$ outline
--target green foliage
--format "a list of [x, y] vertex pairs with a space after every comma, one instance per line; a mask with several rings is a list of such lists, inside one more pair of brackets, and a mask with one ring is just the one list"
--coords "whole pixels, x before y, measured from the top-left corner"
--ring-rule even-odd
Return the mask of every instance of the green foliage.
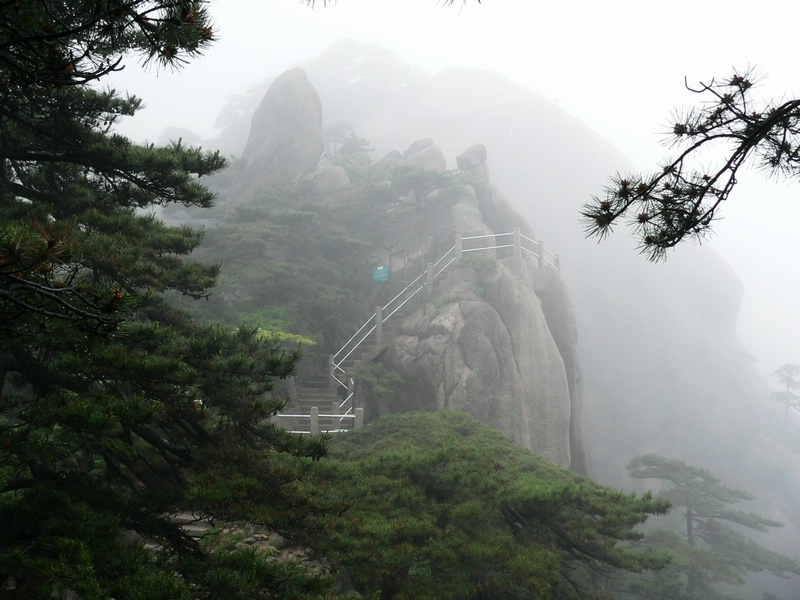
[[390, 173], [391, 188], [397, 195], [399, 201], [406, 199], [406, 203], [413, 204], [418, 210], [422, 205], [423, 201], [435, 194], [438, 200], [451, 200], [455, 198], [460, 190], [460, 185], [456, 184], [452, 172], [441, 172], [408, 165], [393, 167]]
[[785, 364], [773, 373], [784, 387], [784, 390], [772, 392], [772, 398], [784, 405], [784, 425], [783, 430], [785, 435], [789, 417], [789, 409], [793, 408], [797, 409], [800, 408], [800, 396], [797, 392], [800, 388], [800, 383], [797, 379], [800, 375], [800, 366], [792, 364]]
[[492, 256], [487, 253], [476, 252], [472, 252], [463, 256], [458, 260], [457, 265], [460, 267], [464, 267], [479, 268], [484, 265], [493, 264], [497, 261]]
[[213, 39], [214, 35], [207, 12], [206, 2], [193, 0], [186, 1], [110, 0], [99, 6], [86, 2], [57, 2], [50, 0], [28, 0], [22, 8], [18, 3], [5, 3], [0, 14], [0, 22], [5, 33], [2, 44], [6, 58], [3, 62], [4, 85], [8, 89], [20, 90], [30, 86], [46, 87], [82, 85], [120, 69], [123, 55], [128, 53], [141, 55], [145, 61], [174, 67], [200, 54]]
[[258, 335], [269, 342], [275, 342], [286, 345], [290, 345], [290, 344], [299, 346], [306, 345], [311, 346], [316, 345], [314, 341], [304, 336], [266, 329], [258, 327]]
[[358, 306], [356, 289], [362, 288], [369, 276], [367, 254], [370, 246], [359, 238], [357, 230], [344, 226], [336, 214], [326, 209], [314, 195], [297, 185], [284, 188], [263, 190], [253, 202], [239, 207], [231, 216], [209, 232], [196, 254], [196, 258], [221, 262], [224, 266], [215, 294], [207, 302], [186, 306], [197, 316], [205, 320], [220, 321], [232, 327], [244, 321], [278, 333], [298, 335], [313, 341], [329, 351], [343, 336], [348, 323], [357, 322]]
[[618, 569], [640, 570], [664, 565], [663, 556], [640, 552], [631, 545], [642, 537], [633, 529], [651, 514], [666, 512], [668, 503], [604, 488], [573, 473], [551, 465], [508, 440], [503, 434], [463, 413], [446, 410], [436, 413], [407, 413], [387, 416], [359, 431], [335, 437], [331, 442], [330, 458], [315, 464], [313, 479], [326, 503], [336, 509], [321, 526], [322, 535], [312, 544], [328, 557], [334, 567], [346, 570], [359, 593], [384, 600], [395, 598], [601, 598], [590, 575]]
[[689, 465], [684, 462], [650, 454], [638, 457], [627, 466], [631, 477], [662, 479], [672, 484], [662, 495], [675, 505], [684, 509], [683, 518], [676, 529], [680, 532], [662, 531], [646, 537], [648, 544], [669, 552], [673, 559], [669, 567], [663, 571], [631, 581], [630, 591], [640, 597], [658, 599], [664, 598], [694, 600], [730, 597], [713, 585], [720, 582], [735, 586], [743, 585], [745, 573], [767, 571], [779, 577], [800, 574], [800, 566], [796, 561], [756, 544], [740, 531], [741, 527], [763, 532], [781, 524], [757, 514], [730, 509], [729, 505], [753, 498], [745, 492], [725, 486], [707, 470]]
[[264, 523], [290, 537], [310, 509], [294, 482], [325, 449], [322, 440], [293, 438], [268, 423], [283, 402], [269, 394], [275, 380], [292, 374], [299, 355], [254, 327], [232, 328], [197, 324], [164, 300], [163, 291], [195, 298], [207, 296], [218, 274], [218, 267], [184, 260], [203, 238], [201, 232], [165, 225], [151, 215], [155, 207], [169, 205], [209, 207], [214, 197], [201, 180], [226, 164], [217, 153], [174, 143], [162, 146], [136, 144], [112, 131], [117, 121], [139, 109], [140, 100], [84, 85], [117, 69], [123, 56], [137, 53], [152, 61], [175, 65], [200, 51], [212, 36], [203, 1], [58, 2], [34, 0], [1, 4], [0, 83], [0, 419], [0, 588], [18, 598], [63, 598], [69, 590], [82, 598], [262, 598], [324, 595], [325, 581], [295, 568], [290, 590], [287, 568], [241, 553], [215, 553], [200, 546], [171, 517], [176, 511], [194, 511], [222, 521], [238, 518]]
[[369, 143], [366, 139], [358, 138], [355, 134], [351, 133], [343, 138], [341, 146], [337, 150], [332, 160], [334, 164], [336, 164], [344, 168], [352, 182], [358, 183], [368, 178], [373, 164], [369, 154]]
[[396, 388], [404, 382], [403, 378], [397, 373], [379, 362], [370, 362], [361, 366], [355, 374], [355, 378], [357, 382], [367, 387], [367, 397], [379, 399], [391, 396], [396, 390]]

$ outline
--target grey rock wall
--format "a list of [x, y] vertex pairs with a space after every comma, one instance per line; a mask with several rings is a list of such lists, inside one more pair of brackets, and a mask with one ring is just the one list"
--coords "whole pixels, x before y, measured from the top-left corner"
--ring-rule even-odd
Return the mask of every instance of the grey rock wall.
[[242, 156], [238, 174], [229, 195], [229, 207], [251, 200], [254, 191], [272, 185], [288, 184], [316, 169], [324, 148], [324, 139], [322, 131], [322, 107], [318, 93], [309, 81], [304, 70], [296, 68], [284, 73], [273, 82], [254, 114], [249, 137]]
[[466, 412], [503, 431], [513, 440], [531, 449], [556, 464], [567, 467], [571, 465], [570, 442], [571, 399], [564, 363], [533, 289], [528, 264], [509, 266], [503, 262], [492, 262], [476, 268], [460, 268], [436, 289], [435, 296], [396, 325], [396, 333], [380, 360], [401, 375], [406, 383], [395, 397], [384, 401], [378, 412], [412, 409], [431, 410], [449, 408]]

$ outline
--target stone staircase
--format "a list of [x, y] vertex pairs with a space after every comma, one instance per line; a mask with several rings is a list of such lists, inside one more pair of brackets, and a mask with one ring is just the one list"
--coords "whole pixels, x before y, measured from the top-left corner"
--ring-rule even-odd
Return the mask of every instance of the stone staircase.
[[[279, 422], [284, 428], [297, 433], [312, 433], [312, 429], [319, 433], [336, 433], [360, 427], [363, 423], [363, 409], [357, 406], [355, 395], [355, 376], [361, 366], [374, 358], [383, 350], [394, 335], [394, 326], [383, 323], [381, 329], [381, 343], [379, 348], [377, 332], [373, 331], [362, 337], [348, 355], [334, 367], [334, 356], [328, 358], [328, 373], [317, 373], [302, 376], [294, 381], [294, 389], [290, 396], [290, 402], [279, 418]], [[316, 427], [312, 427], [312, 415], [316, 415]]]
[[[292, 425], [284, 422], [284, 426], [293, 431], [311, 432], [311, 416], [315, 409], [318, 419], [317, 423], [320, 431], [337, 431], [341, 429], [350, 429], [352, 419], [343, 420], [334, 416], [342, 412], [341, 405], [343, 400], [330, 378], [328, 374], [318, 374], [303, 377], [301, 382], [295, 382], [295, 392], [291, 399], [289, 410], [290, 414], [303, 416], [294, 417]], [[309, 415], [308, 419], [304, 415]]]

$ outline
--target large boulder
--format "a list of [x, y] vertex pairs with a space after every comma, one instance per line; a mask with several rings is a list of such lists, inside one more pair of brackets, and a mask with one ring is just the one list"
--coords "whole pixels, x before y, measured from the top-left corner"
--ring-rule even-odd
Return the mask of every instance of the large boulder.
[[464, 280], [464, 272], [458, 273], [458, 285], [434, 292], [438, 295], [428, 304], [400, 322], [396, 327], [397, 334], [381, 359], [407, 381], [393, 402], [385, 405], [384, 410], [422, 409], [427, 410], [449, 408], [466, 412], [506, 433], [510, 438], [556, 464], [567, 467], [571, 464], [569, 431], [571, 415], [569, 388], [563, 361], [529, 281], [500, 262], [491, 262], [474, 270], [474, 279]]
[[456, 157], [456, 163], [459, 170], [465, 173], [469, 173], [478, 181], [488, 184], [490, 180], [487, 162], [487, 149], [482, 143], [471, 147]]
[[322, 128], [322, 107], [318, 93], [309, 81], [305, 71], [298, 67], [284, 73], [272, 83], [253, 117], [250, 135], [242, 156], [238, 174], [229, 196], [230, 206], [250, 201], [255, 190], [269, 186], [288, 184], [311, 172], [317, 167], [324, 148], [324, 140]]
[[414, 141], [404, 154], [400, 164], [429, 170], [443, 173], [446, 169], [446, 160], [440, 148], [434, 144], [430, 138]]

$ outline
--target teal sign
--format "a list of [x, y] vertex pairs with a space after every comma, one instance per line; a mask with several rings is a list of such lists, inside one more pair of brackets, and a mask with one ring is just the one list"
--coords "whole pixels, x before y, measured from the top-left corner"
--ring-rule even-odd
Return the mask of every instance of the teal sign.
[[384, 282], [388, 282], [390, 278], [390, 265], [379, 265], [374, 267], [373, 268], [373, 281], [376, 283]]

